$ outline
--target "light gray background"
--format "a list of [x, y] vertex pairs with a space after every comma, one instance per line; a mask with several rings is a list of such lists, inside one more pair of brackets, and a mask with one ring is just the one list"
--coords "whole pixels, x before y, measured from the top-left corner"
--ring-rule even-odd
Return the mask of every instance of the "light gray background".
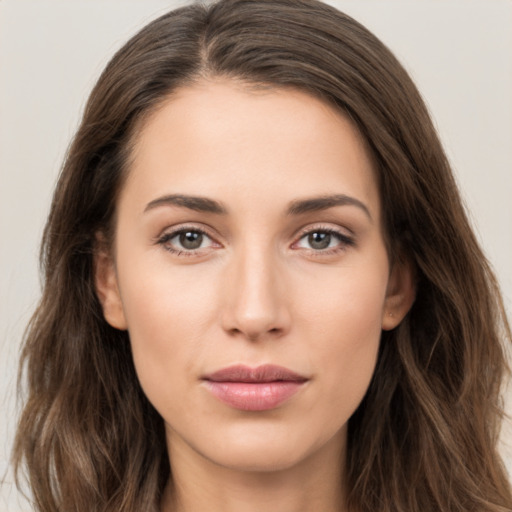
[[[7, 472], [9, 451], [15, 426], [15, 379], [20, 337], [39, 296], [37, 251], [54, 184], [68, 143], [76, 127], [88, 92], [109, 58], [138, 28], [167, 9], [187, 2], [152, 0], [0, 0], [0, 450], [0, 478], [5, 475], [5, 481], [0, 491], [0, 510], [29, 511], [12, 486], [12, 476]], [[509, 313], [512, 306], [512, 1], [508, 0], [343, 0], [330, 2], [361, 21], [391, 47], [410, 72], [426, 98], [453, 165], [476, 230], [501, 282]], [[503, 450], [508, 466], [512, 470], [512, 451], [504, 445]], [[512, 444], [512, 433], [509, 424], [503, 436], [505, 444]]]

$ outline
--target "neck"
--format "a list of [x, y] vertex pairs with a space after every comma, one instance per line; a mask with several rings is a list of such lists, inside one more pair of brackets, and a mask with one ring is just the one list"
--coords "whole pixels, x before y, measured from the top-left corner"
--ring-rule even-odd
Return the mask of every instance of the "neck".
[[162, 512], [201, 512], [205, 510], [212, 512], [261, 512], [261, 510], [277, 510], [284, 512], [346, 512], [342, 465], [344, 450], [340, 449], [340, 440], [337, 436], [322, 448], [293, 466], [272, 471], [249, 471], [223, 467], [205, 458], [190, 447], [179, 441], [173, 443], [170, 452], [172, 479], [165, 491], [161, 508]]

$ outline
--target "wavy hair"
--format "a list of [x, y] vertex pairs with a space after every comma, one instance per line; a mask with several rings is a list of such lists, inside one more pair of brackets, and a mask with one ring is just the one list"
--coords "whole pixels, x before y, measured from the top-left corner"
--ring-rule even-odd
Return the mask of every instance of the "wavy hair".
[[172, 476], [165, 445], [163, 421], [142, 392], [133, 365], [128, 334], [107, 325], [92, 282], [96, 232], [112, 233], [117, 198], [127, 171], [133, 142], [144, 119], [178, 88], [208, 77], [228, 77], [251, 84], [300, 89], [325, 101], [355, 122], [375, 162], [389, 254], [411, 260], [417, 277], [417, 298], [406, 319], [393, 331], [383, 332], [376, 370], [364, 400], [349, 421], [346, 469], [351, 512], [503, 512], [512, 510], [511, 489], [496, 446], [502, 415], [500, 389], [507, 370], [504, 346], [511, 342], [511, 333], [495, 279], [471, 229], [448, 163], [426, 108], [410, 77], [385, 45], [355, 20], [316, 0], [223, 0], [206, 5], [196, 4], [171, 11], [143, 28], [110, 61], [90, 95], [80, 126], [67, 155], [55, 192], [42, 243], [41, 262], [44, 280], [43, 296], [26, 332], [20, 366], [20, 383], [27, 394], [12, 455], [18, 478], [28, 478], [37, 512], [157, 512], [164, 486]]

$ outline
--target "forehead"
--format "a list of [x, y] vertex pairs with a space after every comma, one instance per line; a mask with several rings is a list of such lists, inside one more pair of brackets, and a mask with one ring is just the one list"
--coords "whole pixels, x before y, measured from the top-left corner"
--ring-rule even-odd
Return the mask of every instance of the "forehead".
[[304, 92], [288, 88], [254, 88], [228, 79], [203, 82], [179, 89], [145, 120], [135, 141], [131, 166], [126, 187], [149, 201], [157, 192], [180, 193], [230, 198], [235, 191], [238, 197], [284, 200], [305, 196], [330, 194], [334, 192], [356, 195], [374, 210], [379, 210], [379, 201], [372, 161], [363, 139], [351, 121], [325, 102]]

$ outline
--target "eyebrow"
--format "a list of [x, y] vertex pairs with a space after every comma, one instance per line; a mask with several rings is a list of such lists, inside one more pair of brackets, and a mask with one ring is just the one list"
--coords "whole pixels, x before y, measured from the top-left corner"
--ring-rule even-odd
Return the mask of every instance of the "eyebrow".
[[360, 208], [372, 221], [372, 217], [368, 208], [363, 202], [353, 197], [342, 194], [334, 194], [300, 200], [297, 200], [290, 203], [287, 213], [289, 215], [300, 215], [306, 213], [319, 211], [331, 208], [337, 206], [354, 206]]
[[166, 195], [153, 200], [146, 205], [144, 212], [148, 211], [161, 206], [177, 206], [200, 212], [218, 214], [226, 214], [227, 212], [226, 208], [216, 201], [205, 197], [193, 196], [178, 194], [173, 194], [171, 195]]
[[[287, 210], [287, 215], [295, 216], [306, 213], [324, 210], [338, 206], [355, 206], [359, 208], [372, 220], [369, 210], [363, 202], [353, 197], [342, 194], [334, 194], [292, 201]], [[143, 212], [145, 212], [161, 206], [176, 206], [186, 208], [194, 211], [224, 215], [228, 213], [226, 208], [219, 202], [209, 198], [198, 196], [194, 196], [179, 194], [173, 194], [160, 197], [148, 203]]]

